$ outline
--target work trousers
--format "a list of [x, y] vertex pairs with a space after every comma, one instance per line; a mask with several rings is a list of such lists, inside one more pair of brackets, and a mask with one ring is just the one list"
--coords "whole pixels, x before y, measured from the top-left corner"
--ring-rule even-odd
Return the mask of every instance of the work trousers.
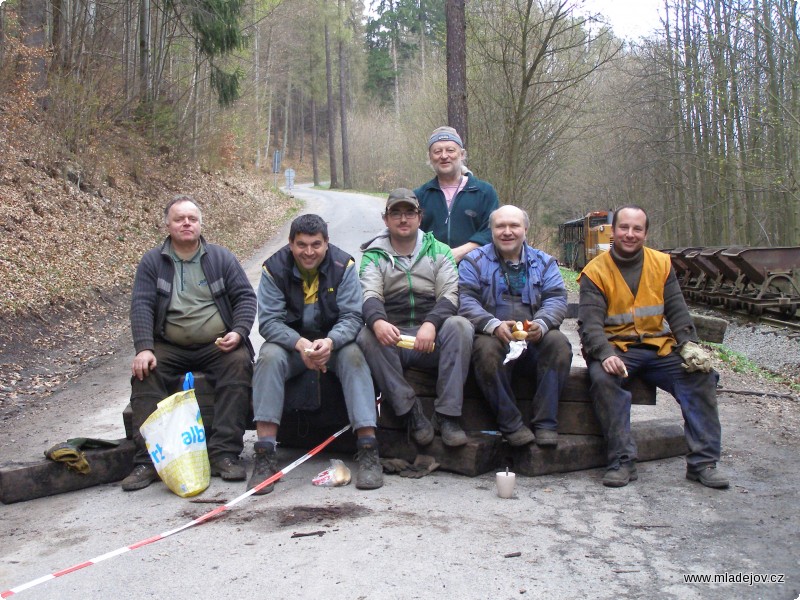
[[[416, 400], [415, 392], [404, 376], [404, 369], [411, 367], [437, 372], [435, 411], [443, 415], [457, 417], [461, 415], [463, 400], [463, 390], [469, 369], [473, 332], [472, 324], [462, 316], [450, 316], [437, 332], [434, 352], [422, 353], [414, 350], [382, 345], [368, 327], [363, 327], [357, 339], [384, 399], [388, 401], [397, 415], [404, 415], [410, 411]], [[402, 335], [416, 335], [417, 328], [400, 328]]]
[[[264, 343], [261, 347], [254, 371], [253, 391], [254, 421], [280, 424], [285, 400], [285, 381], [302, 373], [307, 367], [297, 351], [290, 352], [275, 343]], [[348, 343], [332, 352], [326, 368], [335, 373], [341, 384], [349, 420], [353, 430], [376, 426], [376, 396], [369, 368], [361, 351], [356, 343]]]
[[[719, 376], [714, 370], [709, 373], [696, 371], [690, 373], [681, 367], [682, 359], [675, 350], [665, 357], [658, 356], [655, 349], [630, 347], [627, 352], [617, 351], [617, 355], [625, 363], [629, 376], [639, 376], [646, 382], [670, 393], [679, 402], [684, 420], [685, 437], [689, 450], [686, 459], [689, 470], [697, 470], [703, 466], [716, 464], [720, 457], [721, 445], [721, 432], [716, 395], [716, 388]], [[591, 381], [590, 394], [607, 443], [607, 460], [609, 469], [616, 468], [622, 463], [637, 460], [637, 449], [630, 430], [631, 393], [622, 387], [623, 378], [604, 372], [601, 361], [589, 361], [589, 372]]]
[[571, 344], [560, 330], [549, 330], [539, 343], [528, 342], [526, 350], [516, 360], [504, 365], [503, 362], [510, 346], [493, 335], [476, 335], [473, 344], [472, 360], [477, 383], [496, 417], [499, 430], [504, 433], [513, 433], [523, 426], [523, 419], [512, 390], [512, 384], [515, 377], [521, 374], [535, 375], [536, 380], [531, 423], [535, 429], [557, 430], [558, 402], [569, 375], [572, 358]]
[[171, 395], [180, 388], [180, 380], [186, 372], [194, 371], [202, 372], [214, 391], [214, 408], [213, 433], [206, 439], [210, 459], [225, 456], [238, 457], [243, 449], [243, 437], [249, 412], [253, 366], [247, 348], [242, 344], [233, 352], [223, 353], [213, 342], [197, 348], [186, 348], [164, 342], [156, 342], [153, 351], [158, 365], [141, 382], [135, 377], [131, 378], [132, 391], [131, 395], [132, 421], [136, 451], [134, 460], [135, 464], [151, 464], [140, 428], [143, 422], [156, 410], [158, 402]]

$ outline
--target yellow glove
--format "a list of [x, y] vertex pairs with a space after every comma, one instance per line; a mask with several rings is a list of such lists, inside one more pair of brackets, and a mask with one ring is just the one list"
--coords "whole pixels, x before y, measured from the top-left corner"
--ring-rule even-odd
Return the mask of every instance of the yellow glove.
[[85, 458], [84, 453], [68, 443], [59, 443], [45, 451], [46, 458], [58, 462], [63, 462], [71, 470], [77, 471], [82, 474], [86, 474], [90, 473], [91, 469]]
[[684, 361], [681, 366], [688, 372], [700, 371], [708, 374], [712, 368], [710, 355], [704, 349], [694, 342], [688, 341], [683, 346], [680, 351], [680, 355]]

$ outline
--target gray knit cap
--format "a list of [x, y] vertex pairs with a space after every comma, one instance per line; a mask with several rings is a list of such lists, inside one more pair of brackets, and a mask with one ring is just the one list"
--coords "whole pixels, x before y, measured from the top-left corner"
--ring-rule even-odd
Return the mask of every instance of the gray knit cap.
[[458, 144], [463, 149], [463, 143], [461, 138], [454, 128], [447, 126], [443, 126], [435, 129], [431, 135], [428, 142], [429, 150], [433, 143], [440, 141], [452, 141]]

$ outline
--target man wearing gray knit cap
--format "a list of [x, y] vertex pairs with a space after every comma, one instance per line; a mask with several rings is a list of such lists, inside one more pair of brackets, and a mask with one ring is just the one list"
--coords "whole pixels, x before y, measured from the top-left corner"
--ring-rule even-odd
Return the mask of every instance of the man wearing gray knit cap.
[[433, 233], [435, 238], [449, 246], [456, 261], [460, 261], [467, 253], [492, 241], [489, 225], [489, 216], [499, 205], [497, 194], [492, 185], [473, 176], [465, 167], [466, 154], [461, 137], [453, 127], [442, 126], [434, 130], [428, 139], [428, 159], [437, 176], [413, 191], [423, 211], [421, 230]]

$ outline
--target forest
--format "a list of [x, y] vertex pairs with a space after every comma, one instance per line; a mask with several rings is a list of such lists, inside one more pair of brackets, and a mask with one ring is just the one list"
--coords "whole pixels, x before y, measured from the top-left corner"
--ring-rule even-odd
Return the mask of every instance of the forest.
[[[413, 187], [430, 178], [425, 143], [430, 130], [448, 121], [449, 78], [460, 60], [465, 70], [465, 137], [470, 170], [496, 187], [502, 202], [524, 207], [532, 216], [531, 243], [552, 250], [556, 225], [591, 211], [635, 203], [651, 212], [650, 245], [800, 245], [800, 31], [795, 0], [664, 0], [661, 28], [645, 39], [621, 40], [599, 14], [586, 14], [578, 0], [78, 0], [6, 0], [0, 6], [0, 114], [4, 135], [23, 125], [50, 129], [50, 155], [91, 168], [93, 141], [110, 132], [126, 131], [139, 137], [152, 154], [166, 157], [179, 168], [222, 172], [234, 168], [261, 173], [270, 180], [275, 152], [304, 179], [336, 188], [383, 192], [398, 186]], [[458, 34], [462, 23], [463, 49], [449, 50], [448, 37]]]

